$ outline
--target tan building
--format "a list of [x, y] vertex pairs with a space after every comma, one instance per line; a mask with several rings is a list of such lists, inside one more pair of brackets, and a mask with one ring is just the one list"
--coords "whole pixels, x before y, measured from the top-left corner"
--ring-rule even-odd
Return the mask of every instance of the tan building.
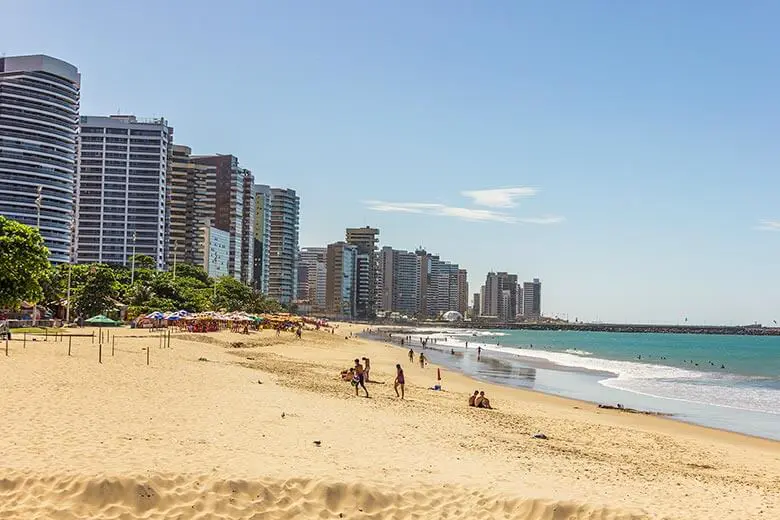
[[352, 318], [355, 314], [355, 284], [357, 272], [357, 259], [358, 255], [356, 246], [343, 242], [337, 242], [328, 245], [326, 255], [326, 309], [329, 315], [347, 318]]
[[359, 255], [366, 255], [361, 260], [361, 274], [356, 283], [356, 298], [355, 307], [356, 317], [363, 318], [372, 318], [376, 316], [379, 289], [378, 282], [378, 241], [379, 229], [368, 227], [359, 228], [346, 228], [346, 243], [356, 246]]
[[457, 273], [458, 303], [457, 310], [462, 316], [466, 317], [468, 310], [468, 304], [469, 290], [467, 278], [467, 271], [464, 269], [459, 269]]

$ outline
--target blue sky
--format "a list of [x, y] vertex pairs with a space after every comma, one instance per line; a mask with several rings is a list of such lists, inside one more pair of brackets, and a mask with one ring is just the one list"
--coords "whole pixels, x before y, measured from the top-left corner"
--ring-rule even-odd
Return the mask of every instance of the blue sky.
[[588, 320], [735, 323], [780, 320], [780, 105], [779, 4], [772, 2], [679, 1], [485, 2], [448, 0], [417, 2], [92, 1], [0, 0], [0, 51], [7, 55], [45, 53], [76, 64], [82, 73], [82, 114], [99, 115], [119, 112], [169, 118], [176, 140], [200, 153], [232, 153], [264, 183], [295, 188], [301, 196], [301, 246], [322, 245], [342, 238], [345, 226], [379, 226], [382, 244], [404, 249], [422, 246], [468, 268], [472, 292], [477, 291], [488, 269], [514, 271], [523, 279], [543, 279], [543, 312]]

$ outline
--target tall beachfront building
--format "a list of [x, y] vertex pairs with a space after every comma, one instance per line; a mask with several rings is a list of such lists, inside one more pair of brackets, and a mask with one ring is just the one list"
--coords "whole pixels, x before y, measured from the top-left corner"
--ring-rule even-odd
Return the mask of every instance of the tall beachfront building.
[[480, 315], [495, 318], [503, 322], [508, 322], [516, 320], [518, 291], [517, 275], [504, 272], [489, 272], [486, 277], [485, 285], [482, 286], [481, 297], [481, 310]]
[[359, 254], [365, 256], [359, 260], [359, 273], [356, 290], [356, 318], [369, 319], [376, 316], [378, 293], [378, 262], [377, 249], [379, 229], [367, 226], [358, 228], [347, 228], [345, 238], [347, 243], [356, 246]]
[[329, 315], [336, 317], [350, 319], [355, 317], [356, 308], [357, 265], [358, 247], [344, 242], [336, 242], [327, 246], [326, 259], [326, 310]]
[[[170, 191], [170, 252], [168, 260], [169, 264], [177, 261], [201, 266], [208, 270], [208, 266], [215, 266], [215, 259], [207, 254], [210, 248], [215, 253], [222, 254], [222, 235], [211, 231], [214, 223], [216, 198], [216, 167], [212, 165], [200, 164], [193, 160], [190, 146], [172, 145], [172, 163], [169, 187]], [[209, 247], [210, 239], [217, 241]], [[227, 259], [223, 267], [227, 269]]]
[[254, 246], [253, 263], [253, 281], [255, 289], [259, 290], [263, 294], [268, 294], [269, 276], [270, 244], [271, 198], [271, 190], [269, 186], [261, 185], [253, 185], [255, 210], [254, 213], [254, 235], [253, 242]]
[[256, 193], [254, 189], [254, 178], [249, 170], [243, 169], [243, 203], [242, 226], [241, 249], [241, 274], [240, 278], [242, 282], [248, 285], [253, 285], [254, 281], [255, 222], [256, 220]]
[[297, 278], [299, 218], [300, 201], [294, 190], [281, 188], [269, 188], [271, 195], [270, 237], [268, 271], [268, 295], [282, 304], [289, 304], [297, 297]]
[[532, 282], [525, 282], [523, 285], [523, 317], [526, 319], [537, 319], [541, 317], [541, 283], [538, 278], [534, 278]]
[[229, 275], [237, 279], [246, 281], [250, 279], [252, 266], [249, 262], [249, 255], [244, 253], [244, 240], [251, 236], [251, 229], [248, 236], [244, 229], [246, 221], [245, 210], [245, 202], [251, 201], [251, 194], [248, 199], [245, 193], [247, 186], [252, 186], [253, 182], [251, 172], [239, 166], [238, 157], [228, 154], [192, 156], [192, 161], [197, 164], [214, 167], [216, 174], [216, 185], [214, 205], [214, 228], [229, 232], [229, 250], [228, 271]]
[[297, 299], [308, 302], [312, 310], [321, 312], [326, 310], [327, 281], [327, 248], [319, 247], [301, 248], [299, 255], [298, 274], [298, 294]]
[[469, 310], [468, 305], [469, 296], [468, 275], [467, 270], [463, 269], [459, 269], [457, 275], [457, 289], [458, 293], [456, 310], [464, 317], [466, 317]]
[[417, 255], [412, 252], [397, 250], [385, 245], [379, 253], [378, 268], [381, 274], [382, 282], [379, 304], [380, 310], [386, 313], [397, 313], [411, 317], [417, 315], [420, 292], [420, 266]]
[[108, 117], [83, 115], [80, 119], [76, 191], [76, 219], [75, 260], [80, 263], [101, 263], [129, 265], [132, 254], [152, 256], [158, 270], [165, 269], [167, 257], [169, 214], [167, 186], [171, 161], [173, 130], [164, 118], [140, 119], [132, 115], [117, 115]]
[[79, 116], [80, 75], [76, 67], [66, 62], [44, 55], [0, 57], [0, 214], [28, 225], [38, 227], [53, 263], [64, 263], [70, 261], [74, 207], [73, 193], [76, 168], [76, 145]]

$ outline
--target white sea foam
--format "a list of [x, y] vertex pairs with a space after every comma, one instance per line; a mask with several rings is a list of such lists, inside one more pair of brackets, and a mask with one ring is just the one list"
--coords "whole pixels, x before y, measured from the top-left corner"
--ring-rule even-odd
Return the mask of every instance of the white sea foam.
[[755, 379], [723, 372], [715, 373], [642, 362], [611, 360], [592, 357], [592, 353], [576, 349], [569, 349], [563, 352], [526, 348], [511, 347], [485, 343], [485, 338], [473, 342], [467, 338], [450, 336], [444, 340], [439, 340], [439, 345], [464, 347], [467, 340], [470, 348], [480, 347], [485, 351], [492, 351], [529, 358], [537, 358], [562, 366], [609, 373], [614, 375], [598, 382], [604, 386], [652, 397], [780, 415], [780, 390], [750, 385], [735, 385]]

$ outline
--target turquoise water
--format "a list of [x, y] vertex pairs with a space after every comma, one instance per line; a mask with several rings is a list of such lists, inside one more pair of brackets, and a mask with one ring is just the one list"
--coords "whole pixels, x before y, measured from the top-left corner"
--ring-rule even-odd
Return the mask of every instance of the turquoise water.
[[[671, 334], [642, 334], [564, 331], [479, 331], [459, 329], [444, 330], [420, 329], [413, 336], [432, 338], [436, 348], [457, 349], [458, 356], [442, 355], [440, 361], [452, 367], [482, 378], [596, 402], [621, 403], [642, 408], [671, 413], [685, 420], [780, 439], [780, 337]], [[475, 354], [478, 346], [482, 351], [481, 359]]]

